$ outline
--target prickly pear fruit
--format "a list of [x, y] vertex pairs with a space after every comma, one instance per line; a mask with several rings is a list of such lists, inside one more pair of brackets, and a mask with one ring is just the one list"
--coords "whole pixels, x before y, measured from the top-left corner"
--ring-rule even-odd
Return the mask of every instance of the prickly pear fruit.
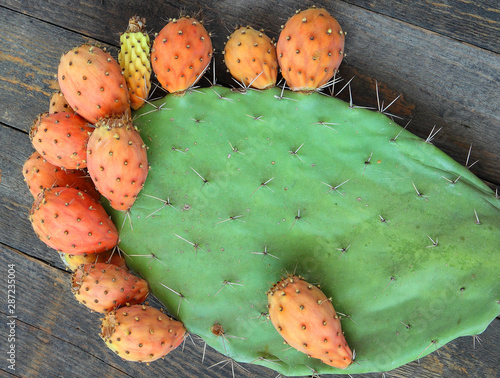
[[83, 264], [79, 266], [72, 276], [72, 291], [78, 301], [86, 306], [91, 310], [96, 312], [105, 313], [126, 305], [133, 305], [143, 303], [149, 293], [148, 283], [144, 280], [131, 273], [127, 270], [113, 264], [101, 263], [90, 264]]
[[28, 188], [35, 199], [45, 189], [56, 187], [71, 187], [91, 196], [94, 200], [99, 201], [100, 195], [96, 189], [94, 184], [84, 171], [76, 170], [63, 169], [48, 162], [36, 150], [23, 165], [23, 173], [24, 179], [28, 186]]
[[153, 69], [162, 87], [171, 93], [175, 93], [182, 94], [199, 80], [205, 71], [212, 57], [213, 52], [211, 38], [202, 23], [193, 18], [187, 17], [183, 17], [179, 19], [174, 19], [165, 26], [156, 37], [153, 43], [153, 47], [151, 53], [151, 61]]
[[274, 326], [289, 345], [313, 358], [316, 358], [333, 367], [344, 369], [350, 365], [353, 359], [353, 355], [343, 335], [339, 318], [336, 313], [331, 302], [319, 288], [305, 281], [301, 277], [290, 275], [277, 283], [268, 291], [269, 315]]
[[144, 184], [149, 170], [145, 144], [128, 116], [101, 119], [95, 124], [96, 128], [88, 143], [87, 157], [88, 171], [99, 192], [110, 201], [110, 205], [117, 210], [127, 210], [131, 207]]
[[163, 357], [180, 345], [183, 341], [187, 332], [183, 324], [169, 317], [159, 310], [153, 307], [142, 305], [133, 305], [133, 306], [122, 308], [109, 313], [102, 319], [101, 332], [100, 336], [105, 342], [108, 347], [124, 359], [129, 361], [146, 362], [151, 362]]
[[113, 115], [130, 114], [129, 96], [126, 83], [119, 64], [110, 54], [95, 46], [85, 44], [71, 50], [62, 56], [58, 68], [58, 82], [64, 96], [71, 107], [80, 115], [92, 123], [103, 117]]
[[80, 169], [86, 167], [86, 148], [88, 139], [94, 130], [93, 126], [79, 115], [67, 112], [61, 112], [52, 114], [46, 113], [41, 114], [34, 122], [31, 128], [29, 136], [35, 149], [50, 163], [66, 169]]
[[50, 101], [49, 109], [49, 113], [70, 112], [74, 112], [74, 111], [68, 103], [61, 91], [59, 90], [52, 95]]
[[224, 60], [227, 67], [232, 76], [237, 80], [244, 83], [245, 86], [250, 86], [259, 89], [263, 89], [271, 87], [275, 85], [278, 71], [278, 63], [276, 53], [276, 49], [271, 39], [261, 31], [258, 31], [249, 26], [242, 27], [233, 32], [226, 43], [224, 51]]
[[118, 232], [102, 205], [94, 200], [88, 195], [73, 188], [63, 188], [58, 187], [44, 190], [34, 202], [30, 212], [30, 219], [36, 235], [50, 247], [55, 249], [59, 252], [74, 254], [97, 253], [113, 248], [118, 243]]
[[112, 264], [121, 268], [128, 270], [125, 259], [121, 253], [119, 253], [117, 249], [113, 249], [102, 252], [90, 254], [86, 253], [78, 255], [69, 254], [65, 253], [61, 253], [61, 258], [67, 269], [74, 271], [82, 264], [94, 264], [101, 263]]
[[332, 78], [337, 71], [344, 56], [344, 45], [345, 35], [336, 19], [331, 16], [324, 8], [311, 8], [297, 13], [289, 19], [281, 31], [277, 44], [278, 61], [287, 84], [293, 91], [311, 92], [325, 84]]
[[120, 65], [128, 87], [131, 108], [135, 110], [139, 109], [145, 102], [149, 94], [151, 87], [150, 39], [145, 28], [145, 19], [137, 16], [130, 18], [128, 27], [125, 33], [120, 36], [120, 43], [121, 47], [118, 56], [118, 61]]

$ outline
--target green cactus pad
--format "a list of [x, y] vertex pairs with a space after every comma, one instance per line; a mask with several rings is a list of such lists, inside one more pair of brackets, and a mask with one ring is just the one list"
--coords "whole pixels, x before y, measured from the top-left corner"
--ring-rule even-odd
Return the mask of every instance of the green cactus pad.
[[[116, 224], [122, 225], [120, 246], [129, 256], [126, 263], [148, 281], [152, 290], [172, 314], [184, 322], [188, 330], [203, 337], [206, 343], [237, 361], [264, 365], [286, 375], [357, 373], [387, 371], [431, 353], [444, 344], [460, 336], [480, 334], [500, 312], [499, 248], [500, 244], [500, 200], [481, 180], [429, 143], [408, 132], [381, 113], [353, 107], [337, 99], [318, 94], [306, 95], [275, 89], [242, 93], [218, 86], [189, 92], [183, 98], [170, 95], [135, 113], [135, 123], [149, 149], [150, 172], [145, 186], [129, 214], [110, 210]], [[286, 346], [266, 317], [267, 307], [266, 290], [287, 273], [298, 273], [309, 282], [319, 284], [343, 318], [342, 326], [351, 349], [356, 350], [356, 362], [345, 370], [334, 369]], [[223, 327], [224, 335], [214, 334], [211, 329], [216, 323]]]

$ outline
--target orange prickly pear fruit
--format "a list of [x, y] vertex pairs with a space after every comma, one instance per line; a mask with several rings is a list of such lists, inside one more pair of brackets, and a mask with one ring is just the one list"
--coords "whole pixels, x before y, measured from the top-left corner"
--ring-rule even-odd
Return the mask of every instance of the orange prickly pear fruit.
[[110, 54], [95, 46], [85, 44], [71, 50], [62, 56], [58, 68], [58, 83], [65, 98], [74, 111], [93, 124], [102, 117], [114, 115], [130, 114], [129, 95], [125, 79], [119, 64]]
[[124, 359], [128, 361], [145, 362], [151, 362], [163, 357], [176, 348], [181, 344], [186, 336], [187, 331], [182, 323], [169, 317], [161, 311], [153, 307], [144, 305], [134, 305], [129, 307], [125, 307], [109, 313], [102, 319], [101, 332], [100, 336], [105, 342], [108, 347]]
[[290, 275], [277, 283], [268, 291], [269, 315], [274, 326], [289, 345], [313, 358], [319, 359], [326, 364], [337, 368], [344, 369], [350, 365], [353, 359], [353, 354], [346, 341], [341, 329], [340, 321], [329, 298], [317, 287], [294, 275]]
[[278, 59], [282, 74], [290, 88], [294, 91], [311, 92], [327, 83], [336, 73], [344, 56], [344, 48], [345, 34], [336, 19], [331, 16], [324, 8], [311, 8], [297, 13], [289, 19], [281, 31], [277, 44]]
[[30, 212], [30, 219], [35, 232], [40, 239], [50, 247], [60, 252], [73, 254], [96, 253], [103, 252], [116, 246], [119, 238], [117, 230], [102, 205], [86, 194], [73, 188], [57, 187], [44, 190], [35, 201]]
[[71, 289], [77, 300], [86, 306], [91, 310], [97, 312], [105, 313], [126, 305], [134, 305], [144, 302], [149, 293], [148, 283], [143, 279], [136, 276], [125, 269], [113, 264], [103, 263], [81, 264], [72, 275], [72, 284]]
[[165, 26], [156, 37], [153, 43], [153, 47], [151, 53], [151, 61], [153, 69], [162, 87], [169, 92], [181, 95], [201, 78], [209, 64], [212, 57], [213, 51], [211, 39], [208, 33], [200, 21], [187, 16], [179, 19], [174, 19]]
[[132, 123], [130, 116], [103, 118], [95, 124], [96, 128], [87, 145], [87, 169], [98, 191], [110, 201], [110, 205], [115, 209], [126, 211], [132, 206], [144, 184], [149, 170], [146, 147], [139, 133]]
[[87, 142], [94, 129], [93, 125], [89, 124], [87, 120], [76, 114], [67, 112], [51, 113], [47, 113], [41, 114], [33, 124], [29, 135], [34, 147], [49, 163], [65, 169], [81, 169], [87, 166], [86, 160]]
[[128, 27], [125, 33], [120, 36], [120, 43], [121, 47], [118, 56], [118, 60], [128, 87], [131, 108], [137, 110], [144, 104], [148, 97], [151, 87], [151, 83], [150, 42], [150, 38], [146, 31], [146, 19], [135, 16], [130, 18]]
[[250, 86], [259, 89], [265, 89], [274, 86], [276, 82], [278, 70], [278, 63], [276, 53], [276, 49], [272, 40], [266, 35], [262, 31], [258, 31], [249, 26], [239, 28], [229, 37], [224, 50], [224, 60], [227, 67], [232, 76], [237, 80], [243, 82], [245, 86]]
[[35, 199], [45, 189], [56, 187], [71, 187], [91, 196], [94, 200], [98, 201], [100, 196], [91, 180], [83, 170], [75, 170], [63, 169], [46, 161], [36, 150], [23, 165], [23, 173], [24, 179], [28, 186], [28, 188]]
[[61, 257], [68, 270], [75, 271], [81, 264], [94, 264], [101, 263], [112, 264], [119, 267], [128, 270], [124, 256], [116, 249], [111, 249], [103, 252], [90, 254], [86, 253], [78, 255], [69, 254], [65, 253], [61, 253]]

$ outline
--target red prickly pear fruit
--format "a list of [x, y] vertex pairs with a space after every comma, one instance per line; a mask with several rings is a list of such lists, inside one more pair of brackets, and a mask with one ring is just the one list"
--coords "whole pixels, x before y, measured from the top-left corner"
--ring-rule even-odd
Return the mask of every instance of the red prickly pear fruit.
[[36, 199], [41, 192], [45, 189], [56, 187], [71, 187], [91, 196], [94, 200], [99, 201], [100, 195], [97, 191], [93, 182], [86, 172], [79, 170], [65, 170], [47, 162], [36, 150], [23, 165], [23, 173], [24, 179], [32, 195]]
[[294, 275], [290, 275], [274, 285], [267, 293], [269, 306], [269, 316], [275, 328], [289, 345], [313, 358], [319, 359], [326, 364], [341, 369], [345, 369], [352, 363], [353, 355], [343, 335], [339, 318], [336, 313], [331, 302], [319, 288]]
[[93, 124], [99, 119], [106, 116], [126, 114], [130, 114], [129, 96], [127, 86], [120, 67], [116, 60], [108, 53], [97, 47], [85, 44], [71, 50], [62, 56], [58, 68], [58, 82], [64, 96], [71, 107], [79, 114]]
[[110, 204], [114, 209], [126, 211], [132, 206], [146, 179], [148, 172], [147, 149], [139, 133], [128, 116], [118, 118], [105, 118], [96, 123], [96, 128], [88, 143], [87, 159], [88, 171], [99, 192], [109, 200]]
[[74, 113], [74, 111], [68, 103], [61, 91], [57, 91], [59, 92], [56, 92], [51, 96], [49, 108], [49, 113], [52, 114], [52, 113], [67, 112]]
[[128, 270], [125, 259], [122, 254], [115, 249], [111, 249], [103, 252], [90, 254], [86, 253], [78, 255], [69, 254], [65, 253], [61, 253], [61, 257], [67, 269], [74, 271], [82, 264], [95, 264], [99, 263], [112, 264], [121, 268]]
[[127, 270], [112, 264], [100, 263], [83, 264], [79, 266], [72, 276], [72, 291], [78, 301], [86, 306], [91, 310], [96, 312], [105, 313], [126, 305], [134, 305], [144, 302], [149, 293], [148, 282], [134, 275]]
[[118, 55], [118, 61], [122, 69], [123, 74], [127, 83], [132, 109], [137, 110], [143, 105], [148, 97], [151, 87], [151, 77], [150, 48], [150, 39], [146, 29], [145, 19], [137, 16], [130, 18], [128, 28], [120, 37], [120, 51]]
[[237, 80], [243, 82], [245, 86], [249, 86], [259, 89], [265, 89], [274, 86], [276, 82], [278, 70], [278, 63], [276, 53], [276, 49], [271, 39], [261, 31], [258, 31], [249, 26], [239, 28], [229, 37], [224, 50], [224, 60], [227, 67], [232, 76]]
[[192, 86], [201, 78], [209, 64], [213, 53], [211, 38], [202, 23], [193, 18], [187, 17], [171, 20], [155, 38], [151, 52], [151, 61], [153, 69], [159, 81], [163, 88], [171, 93], [184, 94], [186, 90]]
[[281, 31], [277, 44], [278, 59], [282, 74], [290, 88], [295, 91], [311, 92], [327, 83], [336, 73], [344, 56], [344, 47], [345, 35], [336, 19], [331, 16], [325, 9], [311, 8], [296, 14], [289, 19]]
[[44, 190], [36, 199], [30, 211], [30, 218], [34, 231], [41, 240], [50, 247], [60, 252], [74, 254], [74, 255], [87, 253], [89, 254], [103, 252], [116, 246], [118, 242], [118, 231], [101, 204], [77, 189], [56, 187]]
[[181, 344], [186, 336], [187, 331], [182, 323], [169, 317], [159, 310], [153, 307], [141, 305], [128, 306], [109, 313], [102, 319], [101, 331], [100, 335], [108, 347], [124, 359], [128, 361], [143, 362], [151, 362], [163, 357], [176, 348]]
[[41, 114], [33, 124], [29, 135], [34, 147], [49, 163], [65, 169], [81, 169], [87, 166], [86, 160], [87, 142], [94, 129], [92, 125], [79, 115], [67, 112], [60, 112], [51, 114], [47, 113]]

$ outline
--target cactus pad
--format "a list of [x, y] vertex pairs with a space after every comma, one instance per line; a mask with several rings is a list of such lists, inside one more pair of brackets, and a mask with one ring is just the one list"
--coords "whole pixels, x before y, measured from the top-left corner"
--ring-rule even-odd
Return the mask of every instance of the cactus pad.
[[[358, 373], [386, 371], [427, 355], [456, 337], [481, 333], [500, 312], [500, 293], [498, 248], [500, 244], [500, 199], [479, 179], [428, 142], [405, 130], [381, 113], [353, 107], [337, 99], [315, 93], [307, 95], [274, 89], [242, 93], [218, 86], [189, 92], [183, 97], [169, 95], [135, 112], [135, 122], [147, 147], [151, 168], [145, 186], [128, 214], [110, 209], [115, 224], [122, 225], [120, 246], [128, 256], [127, 264], [149, 282], [152, 293], [193, 333], [202, 336], [206, 343], [237, 361], [258, 363], [287, 375]], [[289, 272], [299, 274], [310, 283], [319, 284], [340, 315], [347, 342], [356, 352], [356, 361], [345, 370], [336, 369], [286, 346], [267, 318], [267, 290]], [[214, 325], [224, 331], [213, 333]]]

